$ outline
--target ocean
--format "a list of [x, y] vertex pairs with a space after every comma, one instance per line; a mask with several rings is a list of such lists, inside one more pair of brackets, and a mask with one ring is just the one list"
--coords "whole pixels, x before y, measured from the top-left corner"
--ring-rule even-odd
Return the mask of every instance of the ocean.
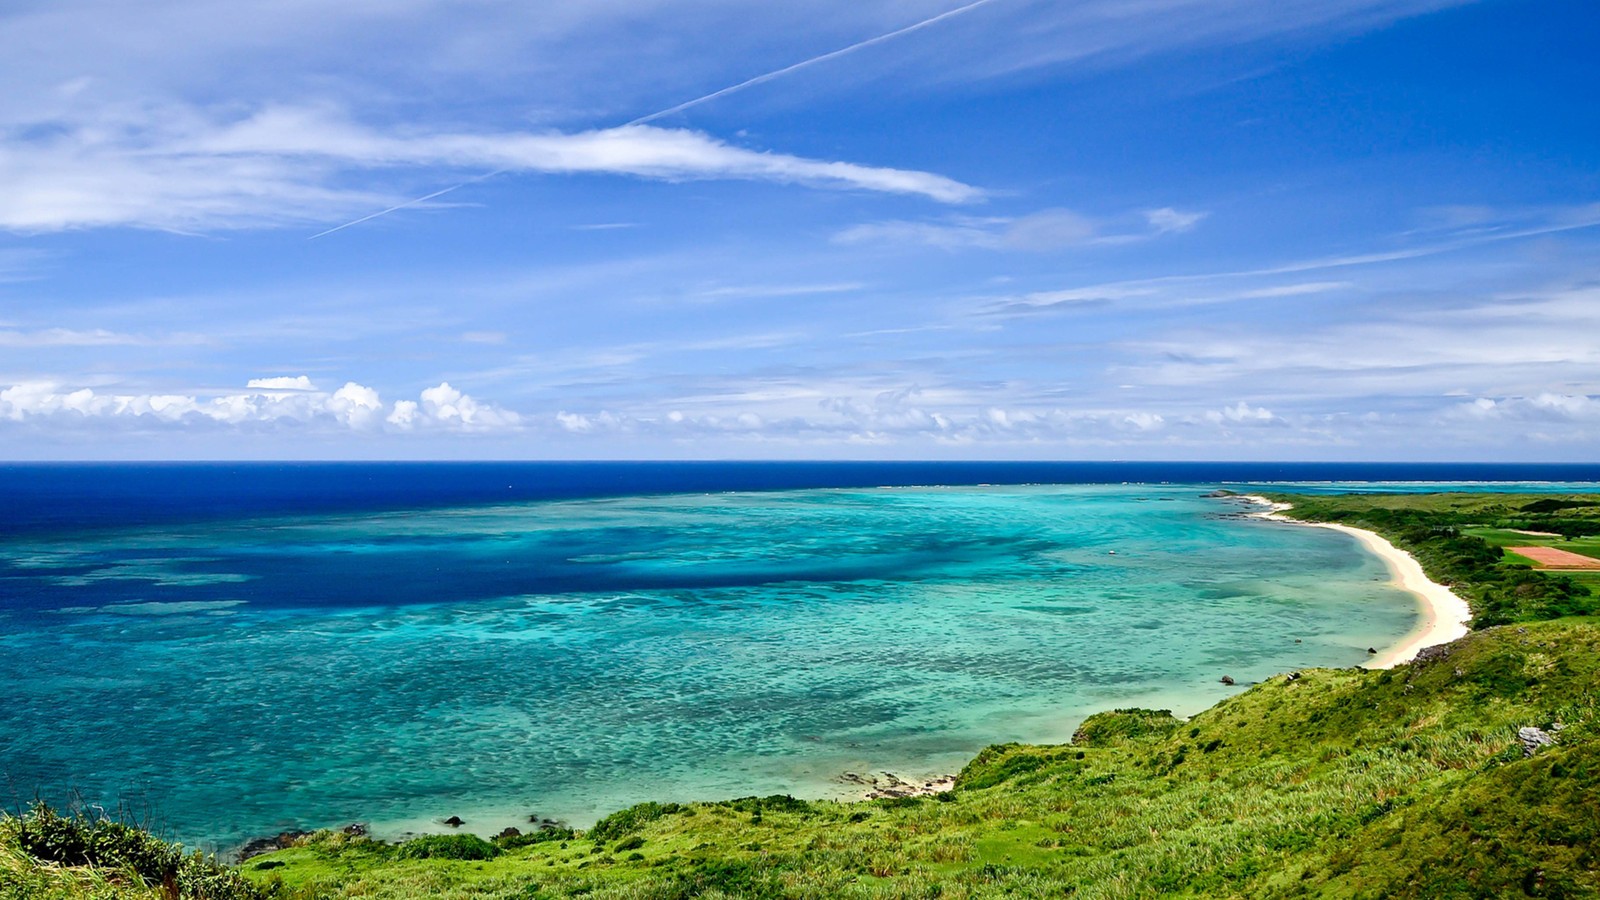
[[1277, 671], [1358, 664], [1417, 624], [1414, 599], [1387, 586], [1385, 567], [1340, 533], [1242, 518], [1239, 503], [1206, 496], [1214, 487], [1280, 483], [1304, 490], [1420, 490], [1446, 483], [1477, 489], [1557, 490], [1600, 479], [1600, 467], [1141, 463], [354, 463], [347, 464], [0, 465], [0, 788], [13, 808], [35, 800], [128, 808], [189, 845], [226, 850], [253, 836], [361, 821], [383, 836], [440, 830], [452, 814], [481, 834], [544, 817], [582, 826], [631, 802], [782, 794], [847, 797], [846, 773], [921, 777], [953, 772], [987, 743], [1064, 741], [1087, 713], [1132, 704], [1192, 713]]

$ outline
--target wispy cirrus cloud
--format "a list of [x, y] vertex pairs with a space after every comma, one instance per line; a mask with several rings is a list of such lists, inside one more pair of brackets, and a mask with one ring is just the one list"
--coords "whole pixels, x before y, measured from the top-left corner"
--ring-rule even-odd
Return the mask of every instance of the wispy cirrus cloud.
[[126, 226], [185, 231], [324, 221], [405, 199], [370, 184], [374, 173], [413, 170], [615, 175], [669, 181], [736, 179], [919, 196], [943, 203], [969, 203], [983, 198], [982, 190], [933, 173], [803, 157], [736, 146], [697, 131], [638, 126], [571, 132], [462, 132], [382, 130], [357, 123], [330, 107], [267, 106], [243, 118], [219, 120], [192, 106], [123, 111], [97, 120], [70, 118], [18, 124], [0, 133], [8, 148], [0, 158], [0, 182], [14, 187], [0, 195], [0, 228], [26, 232], [102, 226]]
[[855, 225], [834, 234], [834, 242], [844, 244], [924, 245], [950, 251], [972, 249], [1049, 252], [1072, 247], [1104, 246], [1137, 243], [1170, 234], [1179, 234], [1192, 230], [1208, 214], [1165, 207], [1101, 219], [1063, 208], [1047, 209], [1016, 217], [948, 217], [930, 221], [893, 220]]
[[[919, 31], [792, 73], [785, 82], [813, 90], [892, 71], [903, 85], [992, 78], [1058, 65], [1117, 65], [1175, 49], [1238, 44], [1276, 35], [1341, 36], [1472, 0], [1144, 0], [1087, 0], [1054, 4], [999, 0], [954, 17], [939, 19], [967, 4], [954, 0], [826, 0], [794, 6], [710, 0], [595, 0], [579, 4], [544, 4], [534, 16], [517, 0], [476, 0], [468, 10], [449, 0], [148, 0], [134, 7], [114, 0], [58, 0], [50, 3], [12, 4], [0, 29], [0, 57], [11, 61], [22, 92], [0, 99], [0, 107], [37, 108], [54, 92], [246, 96], [303, 95], [311, 86], [379, 97], [434, 91], [461, 96], [471, 91], [530, 105], [530, 85], [538, 85], [537, 109], [559, 112], [633, 109], [618, 122], [915, 28]], [[221, 85], [209, 74], [225, 67], [230, 77]], [[174, 34], [204, 35], [206, 40], [174, 41]]]
[[200, 344], [208, 341], [203, 335], [180, 333], [157, 337], [119, 332], [103, 329], [87, 329], [47, 328], [35, 330], [0, 329], [0, 346], [20, 348], [33, 347], [85, 347], [140, 346], [187, 344]]

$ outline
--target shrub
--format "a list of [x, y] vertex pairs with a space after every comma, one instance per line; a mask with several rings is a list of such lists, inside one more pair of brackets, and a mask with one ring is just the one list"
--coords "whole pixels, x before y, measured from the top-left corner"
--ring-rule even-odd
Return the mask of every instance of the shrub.
[[492, 842], [503, 849], [509, 850], [549, 842], [573, 840], [578, 835], [574, 829], [563, 827], [547, 827], [531, 833], [495, 838]]
[[20, 851], [39, 861], [61, 865], [129, 870], [146, 883], [161, 885], [164, 896], [179, 900], [260, 900], [260, 892], [228, 868], [198, 852], [186, 856], [181, 845], [170, 844], [133, 825], [105, 818], [60, 815], [52, 807], [41, 803], [21, 817], [4, 820], [5, 829]]
[[1172, 715], [1171, 710], [1154, 710], [1134, 708], [1126, 708], [1093, 715], [1084, 720], [1073, 736], [1073, 744], [1078, 746], [1101, 747], [1112, 746], [1130, 740], [1147, 737], [1165, 738], [1176, 731], [1182, 723]]
[[745, 797], [723, 802], [721, 805], [744, 812], [759, 815], [767, 811], [786, 812], [800, 814], [808, 814], [814, 811], [808, 802], [789, 795], [770, 795], [765, 797]]
[[400, 845], [396, 853], [397, 858], [411, 859], [489, 860], [497, 856], [502, 852], [498, 846], [475, 835], [467, 834], [431, 835], [415, 838]]
[[664, 816], [678, 813], [685, 808], [678, 803], [667, 803], [645, 802], [614, 813], [600, 820], [588, 831], [588, 837], [598, 843], [606, 842], [620, 838], [640, 830], [646, 825]]

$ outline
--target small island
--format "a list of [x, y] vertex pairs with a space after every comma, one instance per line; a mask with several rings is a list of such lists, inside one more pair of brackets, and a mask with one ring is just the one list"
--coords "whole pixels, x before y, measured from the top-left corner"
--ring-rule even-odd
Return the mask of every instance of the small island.
[[132, 825], [104, 817], [63, 815], [44, 807], [0, 820], [0, 898], [315, 898], [1062, 897], [1580, 897], [1600, 890], [1600, 547], [1600, 494], [1263, 494], [1299, 522], [1335, 524], [1374, 534], [1415, 560], [1430, 582], [1470, 607], [1471, 632], [1442, 644], [1427, 621], [1409, 658], [1375, 659], [1373, 666], [1285, 671], [1185, 721], [1161, 710], [1117, 709], [1089, 717], [1068, 745], [988, 747], [962, 770], [949, 791], [848, 803], [771, 796], [689, 803], [644, 803], [612, 814], [584, 832], [543, 822], [493, 839], [447, 833], [394, 844], [371, 840], [357, 828], [290, 837], [285, 847], [232, 866], [173, 847]]

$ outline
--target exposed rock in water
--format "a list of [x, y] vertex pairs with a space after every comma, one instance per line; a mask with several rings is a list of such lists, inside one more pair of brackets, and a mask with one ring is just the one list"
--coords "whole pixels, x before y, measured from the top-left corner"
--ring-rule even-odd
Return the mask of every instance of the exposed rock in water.
[[443, 824], [455, 828], [459, 827], [465, 824], [463, 820], [457, 816], [453, 815], [443, 820]]
[[256, 838], [246, 843], [238, 852], [238, 859], [242, 861], [264, 854], [291, 847], [300, 838], [309, 836], [312, 832], [297, 830], [283, 832], [271, 837]]
[[1374, 648], [1370, 646], [1367, 650], [1369, 655], [1375, 655], [1379, 652]]
[[919, 783], [905, 780], [889, 772], [884, 772], [881, 779], [875, 776], [847, 772], [838, 777], [841, 782], [869, 788], [863, 799], [887, 799], [929, 796], [946, 792], [954, 789], [955, 775], [946, 775]]
[[522, 832], [517, 828], [508, 826], [500, 832], [496, 837], [502, 839], [512, 838], [521, 836]]
[[1235, 680], [1232, 676], [1224, 675], [1219, 680], [1223, 685], [1232, 686], [1236, 684]]
[[342, 832], [347, 835], [355, 837], [367, 837], [369, 833], [368, 825], [362, 823], [351, 823], [343, 828]]

